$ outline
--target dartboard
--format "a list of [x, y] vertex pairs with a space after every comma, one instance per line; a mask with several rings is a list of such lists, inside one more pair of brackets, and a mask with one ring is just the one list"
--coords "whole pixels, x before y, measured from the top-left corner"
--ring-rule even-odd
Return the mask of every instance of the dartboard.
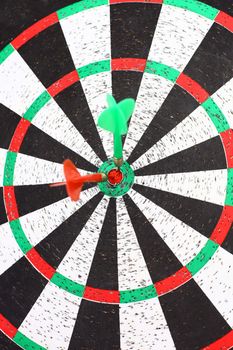
[[[104, 0], [58, 1], [2, 0], [0, 4], [1, 37], [0, 68], [0, 311], [0, 350], [159, 350], [230, 349], [233, 345], [233, 53], [233, 0]], [[52, 187], [48, 185], [64, 181], [63, 162], [69, 158], [82, 175], [112, 170], [113, 144], [112, 134], [98, 127], [98, 117], [105, 110], [107, 94], [113, 95], [117, 102], [130, 97], [136, 102], [123, 143], [123, 182], [118, 185], [86, 183], [77, 202], [68, 197], [65, 187]]]

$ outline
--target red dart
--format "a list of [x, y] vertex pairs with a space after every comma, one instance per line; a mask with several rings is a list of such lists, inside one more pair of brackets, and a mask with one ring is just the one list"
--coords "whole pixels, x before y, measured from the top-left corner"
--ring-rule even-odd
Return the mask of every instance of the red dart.
[[80, 198], [80, 194], [84, 183], [89, 182], [100, 182], [108, 180], [106, 175], [101, 173], [89, 174], [82, 176], [80, 174], [74, 164], [71, 160], [68, 159], [63, 162], [64, 168], [64, 173], [66, 181], [53, 184], [50, 185], [50, 187], [55, 187], [65, 185], [66, 187], [67, 193], [72, 200], [76, 201]]

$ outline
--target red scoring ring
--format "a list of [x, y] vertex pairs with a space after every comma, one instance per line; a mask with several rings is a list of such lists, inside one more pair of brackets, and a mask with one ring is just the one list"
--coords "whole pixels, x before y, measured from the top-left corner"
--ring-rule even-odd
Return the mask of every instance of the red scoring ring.
[[123, 175], [120, 169], [113, 169], [109, 171], [108, 176], [108, 182], [112, 185], [114, 186], [119, 184], [121, 183], [123, 179]]
[[[232, 222], [233, 214], [233, 206], [229, 205], [224, 205], [221, 216], [209, 239], [221, 245], [229, 232], [230, 226]], [[7, 214], [9, 222], [19, 217], [14, 190], [14, 186], [4, 186], [4, 197]], [[159, 289], [158, 296], [168, 293], [185, 283], [193, 277], [191, 276], [186, 280], [180, 279], [180, 273], [176, 273], [175, 276], [176, 281], [179, 280], [179, 283], [176, 283], [174, 289], [174, 281], [173, 276], [167, 276], [164, 280], [154, 283], [155, 287]], [[18, 122], [23, 124], [23, 133], [21, 126], [16, 128], [15, 133], [13, 134], [9, 151], [16, 152], [20, 152], [21, 143], [27, 132], [28, 128], [26, 124], [24, 125], [25, 118]], [[228, 144], [232, 145], [233, 140], [232, 135], [232, 130], [229, 129], [219, 134], [220, 135], [225, 152], [228, 168], [231, 167], [231, 149]], [[103, 297], [103, 291], [101, 288], [101, 293], [90, 293], [94, 290], [87, 286], [88, 290], [88, 300], [92, 300], [109, 303], [109, 298]], [[43, 272], [39, 269], [37, 270], [49, 280], [48, 273], [44, 274], [47, 270], [47, 262], [44, 260]], [[117, 292], [120, 291], [111, 291], [111, 294], [114, 293], [114, 301], [120, 302]], [[25, 254], [34, 268], [36, 268], [33, 261], [31, 254]], [[69, 85], [63, 84], [63, 89], [66, 89]], [[194, 94], [191, 90], [189, 93], [195, 98]], [[186, 273], [185, 266], [181, 270]], [[56, 82], [51, 85], [55, 86]], [[170, 279], [171, 283], [167, 283]], [[184, 89], [186, 87], [180, 86]], [[218, 230], [220, 226], [221, 230]], [[39, 267], [37, 263], [37, 268]]]

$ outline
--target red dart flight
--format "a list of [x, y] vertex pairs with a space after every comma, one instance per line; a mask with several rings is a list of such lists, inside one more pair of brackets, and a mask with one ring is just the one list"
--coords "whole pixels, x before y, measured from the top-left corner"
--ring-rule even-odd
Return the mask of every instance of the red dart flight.
[[101, 173], [89, 174], [83, 176], [82, 177], [72, 161], [68, 159], [63, 162], [64, 168], [64, 173], [66, 181], [58, 183], [52, 184], [49, 186], [54, 187], [61, 186], [65, 185], [66, 187], [67, 193], [71, 199], [71, 200], [76, 201], [80, 198], [80, 194], [82, 190], [84, 183], [91, 182], [100, 182], [108, 180], [106, 175]]

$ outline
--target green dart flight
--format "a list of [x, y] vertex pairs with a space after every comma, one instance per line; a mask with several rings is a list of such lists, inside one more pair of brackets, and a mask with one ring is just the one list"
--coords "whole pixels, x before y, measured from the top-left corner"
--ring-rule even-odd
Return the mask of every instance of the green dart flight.
[[108, 131], [113, 133], [114, 141], [114, 159], [117, 166], [121, 165], [122, 163], [123, 152], [122, 147], [122, 141], [121, 136], [126, 134], [128, 130], [128, 125], [127, 123], [133, 112], [135, 105], [134, 99], [129, 98], [125, 99], [118, 103], [117, 103], [112, 95], [107, 95], [108, 108], [103, 111], [100, 115], [98, 121], [98, 126]]

